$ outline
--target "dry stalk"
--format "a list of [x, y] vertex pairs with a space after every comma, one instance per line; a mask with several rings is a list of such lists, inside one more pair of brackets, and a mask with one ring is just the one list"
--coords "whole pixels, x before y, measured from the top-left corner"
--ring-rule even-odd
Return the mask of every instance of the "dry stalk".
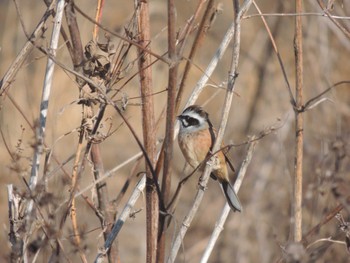
[[[43, 150], [43, 143], [45, 134], [46, 122], [47, 115], [50, 96], [53, 78], [54, 68], [55, 64], [51, 57], [56, 57], [56, 50], [58, 46], [58, 43], [62, 21], [65, 0], [58, 0], [56, 6], [56, 15], [54, 21], [50, 44], [49, 53], [46, 69], [44, 81], [41, 101], [40, 108], [40, 112], [38, 132], [37, 139], [38, 141], [35, 147], [32, 164], [29, 187], [32, 192], [37, 184], [39, 173], [40, 162]], [[31, 223], [34, 218], [32, 214], [34, 206], [33, 200], [29, 200], [26, 210], [26, 220], [27, 228], [30, 228], [32, 224]], [[25, 260], [28, 260], [27, 248], [28, 242], [28, 235], [24, 242], [24, 256]]]
[[[224, 207], [219, 218], [216, 223], [210, 239], [204, 252], [200, 262], [204, 263], [208, 262], [208, 260], [211, 254], [215, 244], [222, 230], [223, 230], [224, 224], [226, 221], [229, 213], [231, 209], [228, 204], [227, 202], [226, 202]], [[251, 142], [248, 147], [246, 156], [242, 163], [241, 167], [240, 167], [238, 175], [234, 185], [234, 189], [236, 193], [239, 191], [248, 167], [251, 161], [255, 147], [258, 141], [254, 140], [252, 140], [252, 144]]]
[[[173, 157], [173, 153], [175, 113], [175, 105], [177, 86], [177, 78], [179, 58], [176, 48], [176, 10], [174, 0], [168, 0], [168, 53], [171, 63], [169, 67], [168, 84], [167, 109], [166, 114], [166, 132], [163, 150], [164, 154], [162, 185], [162, 197], [165, 205], [169, 202], [171, 183], [171, 166]], [[165, 258], [165, 245], [166, 237], [165, 233], [166, 229], [165, 225], [166, 223], [166, 214], [160, 214], [159, 218], [159, 222], [157, 254], [157, 262], [164, 262]]]
[[150, 36], [149, 6], [148, 1], [137, 1], [138, 29], [138, 42], [139, 46], [138, 50], [140, 58], [139, 59], [139, 70], [142, 106], [142, 124], [143, 130], [144, 146], [150, 162], [145, 164], [146, 168], [146, 178], [147, 183], [146, 192], [146, 222], [147, 242], [146, 262], [151, 263], [156, 262], [157, 252], [157, 237], [158, 229], [159, 201], [156, 187], [157, 181], [155, 181], [154, 169], [156, 162], [156, 141], [155, 126], [154, 107], [153, 96], [149, 96], [153, 93], [152, 82], [152, 70], [149, 66], [151, 63], [151, 58], [150, 53], [146, 52], [150, 49], [151, 34]]
[[111, 176], [116, 172], [128, 164], [136, 160], [142, 156], [142, 152], [138, 152], [138, 153], [126, 160], [122, 163], [118, 165], [106, 173], [98, 179], [97, 178], [94, 182], [82, 189], [78, 192], [75, 194], [75, 198], [81, 195], [85, 192], [94, 187], [98, 184], [102, 182]]
[[23, 241], [21, 238], [20, 231], [18, 231], [22, 228], [21, 211], [21, 200], [20, 196], [16, 195], [13, 188], [12, 184], [7, 185], [8, 195], [8, 205], [9, 229], [9, 240], [11, 244], [11, 253], [10, 257], [12, 262], [19, 262], [23, 255]]
[[[188, 78], [192, 64], [191, 62], [193, 59], [198, 49], [202, 39], [203, 39], [205, 31], [205, 28], [207, 24], [209, 19], [208, 20], [209, 15], [214, 3], [214, 0], [209, 0], [207, 6], [206, 10], [203, 16], [200, 24], [194, 41], [192, 45], [190, 53], [188, 58], [186, 64], [177, 95], [176, 100], [176, 106], [175, 111], [178, 112], [182, 98], [182, 96], [187, 78]], [[192, 23], [194, 22], [196, 17], [198, 16], [201, 9], [205, 1], [201, 0], [199, 3], [193, 18]]]
[[45, 29], [44, 31], [46, 21], [50, 16], [53, 11], [54, 7], [55, 1], [52, 1], [50, 5], [45, 12], [43, 16], [31, 35], [26, 43], [19, 53], [14, 61], [4, 75], [0, 82], [0, 96], [6, 91], [13, 81], [17, 73], [23, 64], [26, 59], [34, 48], [34, 43], [44, 35]]
[[[249, 111], [249, 114], [247, 119], [245, 128], [244, 130], [246, 134], [249, 133], [252, 124], [257, 113], [259, 109], [258, 106], [263, 94], [267, 87], [266, 83], [268, 79], [267, 77], [268, 67], [269, 62], [273, 57], [274, 46], [270, 44], [269, 40], [264, 41], [264, 46], [261, 50], [266, 50], [261, 56], [260, 61], [262, 61], [258, 68], [258, 82], [255, 86], [256, 88]], [[282, 25], [280, 18], [277, 18], [269, 22], [273, 24], [270, 26], [272, 30], [269, 34], [270, 38], [278, 33]], [[283, 7], [283, 2], [277, 2], [277, 7], [278, 11], [282, 11]], [[268, 27], [266, 21], [264, 21], [265, 27], [269, 28]], [[250, 50], [255, 50], [252, 46]], [[260, 40], [258, 45], [261, 45]], [[252, 3], [256, 6], [255, 2]]]
[[104, 257], [105, 257], [112, 244], [117, 236], [128, 217], [130, 217], [131, 210], [135, 204], [141, 193], [144, 189], [146, 185], [146, 176], [144, 175], [138, 183], [128, 201], [124, 207], [123, 211], [121, 212], [119, 217], [116, 221], [111, 232], [108, 237], [101, 252], [99, 253], [98, 254], [94, 262], [102, 262]]
[[[290, 99], [290, 101], [294, 108], [295, 102], [295, 101], [290, 84], [288, 80], [287, 74], [285, 68], [279, 51], [276, 43], [269, 27], [266, 21], [265, 17], [261, 16], [261, 18], [263, 22], [269, 36], [275, 52], [277, 56], [284, 79], [286, 83], [287, 88]], [[254, 0], [253, 3], [255, 7], [260, 15], [262, 14], [260, 9]]]
[[[70, 215], [72, 223], [73, 232], [74, 234], [75, 244], [78, 249], [80, 257], [83, 262], [87, 262], [87, 259], [85, 254], [81, 247], [81, 240], [78, 225], [76, 211], [76, 199], [71, 197], [71, 202], [68, 202], [68, 206], [70, 211]], [[79, 141], [76, 152], [71, 181], [71, 186], [70, 193], [71, 191], [71, 196], [73, 196], [75, 192], [75, 190], [78, 184], [79, 168], [80, 159], [83, 148], [84, 134], [84, 129], [81, 129], [79, 137]], [[64, 224], [65, 220], [62, 220], [60, 229], [62, 229]], [[66, 219], [66, 216], [62, 217]], [[68, 213], [68, 208], [67, 211]]]
[[[61, 29], [61, 33], [65, 40], [66, 41], [68, 50], [72, 49], [71, 50], [70, 53], [74, 68], [76, 71], [81, 72], [82, 65], [84, 58], [80, 32], [77, 21], [74, 7], [73, 0], [68, 0], [65, 8], [65, 12], [66, 20], [70, 34], [71, 46], [69, 40], [68, 42], [68, 37], [64, 37], [65, 35], [64, 31], [62, 30]], [[79, 83], [79, 78], [75, 80]]]
[[[104, 0], [98, 0], [96, 11], [95, 20], [96, 22], [100, 23], [102, 15], [102, 9], [104, 5]], [[99, 28], [97, 24], [94, 25], [93, 36], [93, 40], [95, 41], [97, 40], [98, 30]]]
[[170, 62], [165, 58], [153, 52], [149, 49], [145, 49], [143, 46], [136, 42], [128, 38], [114, 32], [101, 24], [97, 22], [82, 11], [78, 6], [74, 5], [75, 9], [84, 17], [91, 22], [95, 24], [100, 28], [112, 35], [126, 42], [131, 44], [136, 47], [142, 50], [146, 53], [151, 55], [164, 62], [165, 63], [170, 64]]
[[[81, 157], [83, 149], [84, 139], [85, 134], [84, 123], [82, 122], [80, 129], [79, 140], [76, 151], [74, 164], [72, 174], [71, 181], [70, 196], [67, 208], [66, 213], [70, 210], [70, 216], [72, 223], [72, 227], [74, 235], [74, 241], [79, 253], [80, 258], [83, 262], [87, 262], [87, 258], [81, 245], [81, 241], [78, 222], [77, 218], [77, 214], [76, 199], [74, 198], [74, 194], [78, 186], [79, 179], [80, 173], [80, 168]], [[76, 18], [74, 8], [73, 1], [68, 1], [65, 10], [66, 18], [74, 51], [71, 53], [74, 69], [81, 72], [82, 63], [84, 59], [83, 52], [79, 29]], [[67, 215], [63, 215], [60, 223], [61, 225], [60, 229], [62, 229]], [[80, 79], [76, 78], [78, 84]]]
[[[98, 212], [97, 214], [100, 220], [101, 226], [102, 231], [103, 229], [104, 239], [106, 240], [111, 231], [114, 219], [113, 212], [110, 208], [110, 204], [109, 199], [107, 185], [106, 183], [96, 183], [95, 186], [97, 195], [98, 203]], [[98, 180], [103, 177], [104, 173], [104, 167], [101, 153], [100, 148], [100, 144], [97, 144], [89, 142], [87, 147], [91, 147], [90, 153], [93, 166], [94, 181]], [[92, 132], [91, 137], [95, 135], [104, 115], [105, 110], [106, 106], [101, 104], [100, 107], [94, 128]], [[118, 247], [116, 241], [110, 249], [108, 255], [110, 262], [117, 262], [118, 256]]]
[[[294, 44], [295, 56], [296, 78], [296, 104], [294, 109], [295, 111], [296, 124], [295, 161], [294, 181], [293, 194], [293, 240], [297, 242], [301, 241], [302, 237], [302, 187], [303, 173], [302, 169], [303, 165], [303, 112], [299, 110], [303, 108], [303, 60], [302, 37], [302, 19], [299, 15], [295, 19], [295, 33]], [[302, 10], [302, 0], [296, 0], [296, 12], [301, 14]]]
[[[62, 163], [57, 159], [56, 155], [51, 152], [52, 156], [55, 161], [59, 166], [50, 173], [50, 174], [54, 174], [56, 170], [62, 170], [62, 171], [67, 179], [71, 180], [72, 178], [65, 169], [64, 166], [72, 159], [77, 155], [75, 154], [69, 158], [68, 159], [68, 160]], [[7, 94], [7, 96], [13, 104], [17, 110], [18, 110], [25, 120], [30, 128], [31, 128], [33, 132], [36, 131], [34, 127], [26, 116], [24, 112], [11, 96], [12, 95]], [[87, 205], [95, 211], [96, 210], [92, 203], [87, 196], [82, 193], [83, 191], [79, 194], [80, 197], [81, 194], [83, 198]], [[57, 238], [58, 246], [63, 252], [61, 243]], [[76, 187], [78, 191], [80, 190], [78, 186], [76, 186]], [[67, 214], [64, 215], [64, 221], [67, 215]], [[43, 142], [45, 147], [47, 147], [47, 145]], [[91, 187], [96, 185], [97, 184], [93, 184]], [[38, 255], [39, 250], [36, 254]], [[78, 160], [75, 161], [79, 161], [79, 158]], [[75, 196], [76, 198], [78, 195]], [[66, 201], [65, 204], [67, 204]], [[74, 176], [74, 171], [73, 174]]]
[[[30, 184], [31, 189], [34, 189], [37, 183], [38, 179], [38, 175], [40, 163], [40, 159], [42, 154], [42, 142], [45, 135], [45, 130], [47, 114], [49, 101], [51, 90], [53, 77], [53, 73], [55, 64], [51, 57], [48, 57], [43, 89], [40, 110], [39, 128], [38, 139], [38, 145], [37, 145], [34, 153], [33, 162], [30, 180]], [[57, 10], [54, 23], [53, 30], [51, 38], [49, 52], [51, 56], [55, 57], [58, 44], [59, 37], [62, 20], [64, 5], [64, 1], [60, 0], [57, 3]], [[29, 208], [28, 212], [30, 213], [31, 209]]]
[[301, 241], [305, 247], [308, 245], [309, 245], [308, 239], [319, 232], [322, 226], [323, 226], [326, 224], [338, 214], [344, 207], [342, 204], [340, 204], [338, 205], [328, 213], [327, 214], [320, 222], [313, 227], [305, 234], [303, 236]]

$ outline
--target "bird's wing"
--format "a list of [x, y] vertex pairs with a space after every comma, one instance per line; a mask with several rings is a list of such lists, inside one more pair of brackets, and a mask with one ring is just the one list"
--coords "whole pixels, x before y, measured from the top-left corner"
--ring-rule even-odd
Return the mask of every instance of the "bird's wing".
[[236, 173], [235, 169], [230, 158], [228, 157], [226, 153], [224, 153], [225, 158], [226, 162], [234, 174]]
[[[212, 151], [213, 143], [216, 139], [216, 136], [217, 132], [215, 128], [213, 126], [209, 119], [208, 119], [210, 135], [211, 135], [212, 142], [210, 147], [210, 151]], [[227, 163], [234, 174], [235, 174], [235, 169], [230, 158], [227, 156], [228, 150], [223, 150], [223, 155], [224, 153], [226, 163]], [[222, 146], [224, 145], [223, 143]]]

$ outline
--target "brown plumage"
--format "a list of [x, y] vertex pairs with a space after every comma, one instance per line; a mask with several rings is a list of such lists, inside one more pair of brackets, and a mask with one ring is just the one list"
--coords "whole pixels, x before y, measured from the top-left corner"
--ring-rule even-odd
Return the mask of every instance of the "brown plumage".
[[[190, 165], [195, 168], [203, 162], [212, 148], [216, 136], [216, 132], [211, 123], [208, 114], [200, 107], [196, 105], [192, 105], [185, 109], [182, 114], [178, 118], [180, 121], [180, 129], [178, 137], [179, 146], [185, 158]], [[223, 190], [228, 203], [233, 211], [241, 211], [242, 209], [240, 202], [229, 180], [228, 171], [226, 164], [229, 161], [222, 151], [215, 155], [211, 177], [218, 180], [221, 184]], [[206, 165], [203, 163], [201, 169]]]

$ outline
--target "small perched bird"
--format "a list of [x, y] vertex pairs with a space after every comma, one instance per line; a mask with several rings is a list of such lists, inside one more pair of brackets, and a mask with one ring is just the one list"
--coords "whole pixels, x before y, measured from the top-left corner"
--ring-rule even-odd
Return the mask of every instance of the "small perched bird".
[[[192, 105], [187, 108], [177, 117], [180, 122], [180, 128], [178, 138], [178, 142], [181, 150], [187, 162], [194, 168], [198, 167], [206, 158], [212, 149], [216, 136], [216, 132], [209, 119], [209, 115], [200, 106]], [[241, 211], [242, 209], [240, 202], [231, 184], [230, 184], [226, 162], [230, 164], [231, 169], [234, 171], [233, 167], [223, 152], [219, 151], [215, 156], [213, 168], [211, 175], [212, 178], [219, 181], [221, 185], [229, 205], [233, 211]], [[202, 164], [202, 170], [206, 164]]]

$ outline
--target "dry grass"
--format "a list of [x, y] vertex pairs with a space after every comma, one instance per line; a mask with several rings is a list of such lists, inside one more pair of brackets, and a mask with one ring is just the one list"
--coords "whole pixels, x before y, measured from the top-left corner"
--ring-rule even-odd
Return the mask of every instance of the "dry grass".
[[[327, 99], [304, 113], [303, 200], [303, 247], [292, 242], [291, 202], [293, 191], [295, 124], [289, 96], [280, 66], [263, 23], [258, 16], [248, 17], [242, 20], [239, 74], [235, 84], [235, 92], [224, 139], [227, 144], [237, 144], [277, 123], [282, 123], [281, 127], [258, 142], [239, 194], [244, 209], [242, 213], [231, 213], [208, 262], [292, 262], [291, 257], [302, 256], [301, 262], [348, 262], [349, 255], [344, 244], [326, 240], [329, 236], [334, 240], [345, 242], [347, 233], [340, 228], [340, 221], [333, 217], [310, 235], [305, 236], [313, 227], [321, 222], [340, 204], [344, 207], [340, 212], [345, 222], [349, 222], [350, 168], [350, 84], [346, 83], [336, 86], [323, 96]], [[30, 258], [39, 250], [37, 262], [47, 262], [59, 239], [64, 250], [60, 255], [62, 262], [67, 256], [73, 263], [80, 260], [72, 229], [71, 219], [67, 219], [63, 228], [59, 229], [59, 220], [64, 212], [71, 185], [70, 176], [73, 170], [74, 155], [77, 148], [83, 108], [77, 103], [80, 93], [74, 76], [56, 65], [46, 127], [45, 148], [41, 164], [49, 150], [53, 154], [47, 165], [47, 182], [41, 182], [32, 195], [45, 220], [37, 220], [32, 235], [18, 231], [22, 235], [30, 235]], [[0, 239], [2, 246], [1, 259], [8, 260], [11, 252], [6, 185], [13, 183], [22, 199], [29, 199], [30, 195], [22, 177], [29, 181], [34, 147], [38, 142], [35, 138], [43, 80], [47, 57], [35, 48], [22, 65], [13, 82], [0, 98], [0, 172], [1, 200], [0, 211], [3, 230]], [[310, 14], [303, 16], [304, 80], [304, 103], [336, 83], [349, 80], [349, 62], [350, 40], [328, 17]], [[176, 262], [198, 262], [224, 205], [224, 198], [216, 182], [210, 180], [204, 199], [186, 236]], [[95, 138], [99, 143], [105, 172], [109, 171], [140, 151], [139, 147], [122, 117], [109, 105], [102, 119], [99, 133]], [[220, 43], [233, 18], [232, 1], [222, 1], [223, 6], [200, 45], [189, 74], [180, 108], [184, 105]], [[1, 79], [27, 40], [12, 0], [0, 1], [0, 73]], [[134, 208], [137, 213], [125, 223], [118, 237], [118, 249], [121, 262], [144, 262], [146, 257], [146, 201], [141, 197]], [[81, 242], [80, 247], [89, 262], [93, 261], [104, 240], [100, 221], [95, 212], [81, 196], [76, 199], [76, 211]], [[289, 81], [294, 92], [295, 72], [293, 41], [295, 16], [269, 16], [266, 19], [279, 50]], [[111, 207], [113, 213], [121, 212], [138, 180], [136, 174], [144, 170], [144, 160], [131, 162], [106, 179], [109, 200], [116, 200]], [[143, 138], [139, 79], [137, 74], [113, 99], [121, 106], [121, 99], [129, 98], [124, 114], [138, 137]], [[131, 21], [134, 10], [132, 1], [105, 1], [101, 23], [112, 31], [122, 34]], [[161, 56], [167, 49], [167, 7], [165, 2], [159, 0], [150, 2], [150, 17], [153, 52]], [[198, 184], [199, 172], [185, 184], [171, 225], [167, 233], [167, 249], [192, 203]], [[167, 100], [166, 88], [168, 84], [168, 64], [159, 61], [152, 66], [153, 84], [154, 100], [155, 119], [159, 118]], [[212, 98], [217, 89], [207, 86], [195, 104], [204, 104], [215, 126], [220, 127], [221, 108], [225, 97], [224, 89]], [[26, 32], [31, 33], [46, 10], [44, 1], [18, 1]], [[183, 29], [197, 6], [197, 2], [175, 1], [177, 9], [177, 30]], [[227, 81], [232, 49], [230, 47], [209, 80], [215, 86]], [[172, 191], [182, 175], [191, 173], [189, 168], [183, 172], [185, 162], [176, 143], [172, 165]], [[271, 5], [271, 1], [256, 1], [263, 13], [294, 13], [294, 4], [284, 1]], [[132, 46], [123, 65], [130, 65], [113, 88], [117, 89], [137, 71], [137, 49]], [[347, 16], [346, 20], [336, 19], [346, 29], [350, 30], [350, 4], [346, 1], [335, 1], [330, 13], [339, 16]], [[93, 164], [89, 155], [78, 183], [79, 190], [93, 183]], [[92, 36], [93, 24], [77, 13], [82, 43], [86, 45]], [[61, 36], [56, 59], [69, 68], [73, 68], [70, 56]], [[246, 146], [232, 148], [230, 152], [235, 167], [239, 167], [246, 154]], [[96, 1], [82, 0], [74, 3], [91, 17], [95, 17]], [[45, 47], [49, 45], [53, 19], [49, 17], [44, 37], [36, 43]], [[317, 3], [305, 2], [304, 12], [323, 13]], [[165, 135], [165, 122], [163, 117], [156, 132], [156, 138], [162, 141]], [[93, 204], [97, 204], [96, 190], [89, 189], [85, 194]], [[196, 31], [190, 35], [184, 51], [184, 57], [188, 56]], [[131, 183], [123, 196], [119, 195], [128, 177]], [[41, 242], [44, 228], [50, 241]], [[179, 79], [186, 61], [179, 64]], [[100, 29], [99, 40], [105, 41], [104, 32]], [[251, 5], [248, 15], [258, 13]], [[121, 40], [113, 36], [112, 40], [117, 46]], [[67, 160], [63, 170], [56, 168]], [[42, 164], [39, 174], [45, 173]], [[93, 106], [96, 114], [99, 104]], [[62, 26], [68, 31], [65, 21]]]

